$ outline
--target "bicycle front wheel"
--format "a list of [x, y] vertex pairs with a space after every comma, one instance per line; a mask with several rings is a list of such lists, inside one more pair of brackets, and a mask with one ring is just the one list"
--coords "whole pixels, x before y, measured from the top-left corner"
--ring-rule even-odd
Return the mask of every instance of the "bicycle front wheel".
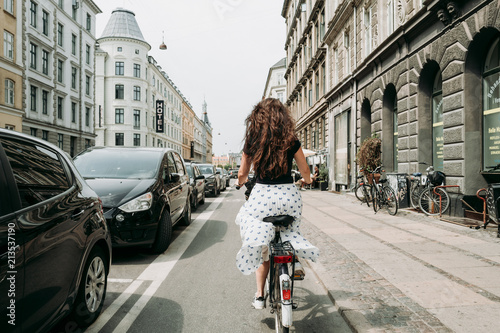
[[376, 185], [374, 185], [373, 184], [371, 193], [372, 197], [372, 203], [375, 214], [380, 208], [380, 205], [381, 201], [380, 194], [378, 190]]
[[368, 207], [370, 207], [370, 203], [372, 200], [371, 193], [372, 195], [372, 186], [367, 184], [363, 184], [363, 190], [365, 198], [365, 201]]
[[410, 190], [410, 202], [411, 206], [415, 209], [420, 209], [419, 204], [420, 190], [421, 190], [419, 185], [418, 183], [416, 184], [412, 183], [412, 186]]
[[421, 210], [426, 214], [432, 216], [438, 215], [445, 212], [449, 206], [449, 196], [447, 192], [442, 188], [436, 188], [436, 193], [434, 193], [434, 188], [426, 188], [421, 194], [419, 200], [419, 205]]
[[365, 197], [363, 185], [364, 184], [358, 183], [355, 188], [354, 190], [356, 198], [360, 201], [363, 202], [365, 202], [366, 198]]
[[396, 215], [398, 208], [399, 205], [397, 197], [395, 191], [390, 187], [386, 186], [383, 188], [384, 204], [387, 210], [390, 215]]

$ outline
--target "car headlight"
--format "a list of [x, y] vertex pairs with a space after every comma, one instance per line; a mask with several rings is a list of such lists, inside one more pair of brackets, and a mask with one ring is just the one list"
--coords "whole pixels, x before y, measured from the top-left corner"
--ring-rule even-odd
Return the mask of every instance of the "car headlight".
[[151, 207], [152, 203], [152, 198], [153, 196], [151, 192], [149, 192], [136, 198], [130, 201], [119, 207], [118, 208], [125, 212], [129, 213], [134, 212], [147, 210]]

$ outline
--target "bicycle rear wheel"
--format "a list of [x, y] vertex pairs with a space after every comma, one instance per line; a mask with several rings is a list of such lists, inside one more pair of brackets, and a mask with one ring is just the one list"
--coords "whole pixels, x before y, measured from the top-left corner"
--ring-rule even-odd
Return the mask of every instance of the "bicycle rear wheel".
[[[288, 305], [284, 305], [282, 301], [282, 296], [280, 280], [280, 274], [288, 274], [288, 268], [287, 264], [281, 264], [275, 266], [275, 270], [273, 288], [273, 303], [275, 322], [275, 329], [277, 333], [289, 333], [289, 327], [283, 326], [283, 316], [287, 315], [291, 316], [291, 309], [291, 305], [289, 305], [290, 308], [284, 308]], [[290, 311], [290, 313], [287, 312]]]
[[[420, 209], [426, 214], [432, 216], [438, 215], [441, 213], [445, 213], [449, 206], [449, 196], [447, 192], [442, 188], [436, 188], [436, 193], [434, 193], [434, 188], [426, 188], [421, 194], [419, 200]], [[440, 196], [441, 198], [441, 207], [440, 204]]]
[[390, 215], [396, 215], [398, 208], [399, 205], [398, 200], [394, 191], [391, 187], [385, 186], [383, 188], [384, 204], [387, 210]]
[[362, 183], [358, 183], [355, 188], [354, 191], [356, 197], [359, 201], [364, 202], [365, 202], [366, 199], [364, 193], [363, 185]]
[[381, 201], [380, 194], [378, 190], [374, 184], [372, 187], [372, 192], [371, 190], [373, 208], [375, 213], [379, 210], [380, 210], [380, 205]]
[[411, 206], [415, 209], [420, 209], [419, 204], [420, 190], [420, 185], [417, 183], [412, 183], [412, 185], [410, 189], [410, 202]]

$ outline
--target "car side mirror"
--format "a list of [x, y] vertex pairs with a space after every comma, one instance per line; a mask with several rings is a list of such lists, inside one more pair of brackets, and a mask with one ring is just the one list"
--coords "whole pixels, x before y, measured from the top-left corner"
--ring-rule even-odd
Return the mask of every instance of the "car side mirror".
[[177, 173], [173, 173], [170, 175], [170, 179], [169, 182], [174, 183], [178, 182], [180, 179], [180, 175]]
[[205, 176], [203, 175], [199, 175], [195, 178], [196, 180], [201, 179], [205, 179]]
[[220, 171], [217, 171], [216, 174], [220, 174]]

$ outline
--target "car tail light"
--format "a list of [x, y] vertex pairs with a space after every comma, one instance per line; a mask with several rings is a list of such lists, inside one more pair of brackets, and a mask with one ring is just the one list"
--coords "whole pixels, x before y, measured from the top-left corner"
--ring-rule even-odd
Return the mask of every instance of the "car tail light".
[[283, 256], [274, 256], [274, 262], [277, 263], [291, 263], [293, 258], [293, 256], [291, 255], [287, 255]]

